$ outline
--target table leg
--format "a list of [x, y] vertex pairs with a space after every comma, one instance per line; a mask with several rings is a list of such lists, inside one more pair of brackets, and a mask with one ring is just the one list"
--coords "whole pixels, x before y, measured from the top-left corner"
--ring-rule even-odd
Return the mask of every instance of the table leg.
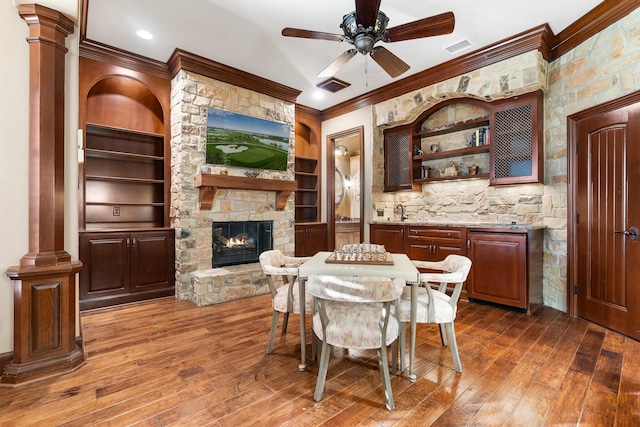
[[306, 367], [306, 308], [305, 293], [306, 279], [300, 277], [298, 280], [299, 285], [300, 317], [301, 359], [301, 363], [298, 367], [300, 371], [305, 371]]
[[418, 284], [411, 284], [411, 299], [410, 322], [410, 350], [409, 373], [409, 381], [416, 381], [416, 376], [413, 371], [414, 357], [415, 353], [416, 333], [416, 317], [418, 292], [417, 291]]

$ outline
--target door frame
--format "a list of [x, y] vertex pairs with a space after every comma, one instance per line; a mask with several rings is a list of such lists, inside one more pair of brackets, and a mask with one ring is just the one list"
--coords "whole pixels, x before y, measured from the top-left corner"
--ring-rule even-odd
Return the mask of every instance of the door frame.
[[577, 152], [578, 146], [578, 137], [577, 133], [578, 123], [583, 120], [635, 104], [640, 102], [640, 90], [632, 93], [590, 108], [567, 117], [567, 137], [568, 143], [567, 148], [568, 166], [567, 177], [568, 181], [567, 190], [568, 201], [567, 224], [567, 305], [569, 315], [576, 317], [577, 313], [577, 294], [576, 290], [577, 280], [577, 264], [579, 245], [577, 245], [576, 209], [578, 164]]
[[359, 189], [360, 199], [360, 236], [361, 242], [364, 237], [364, 126], [357, 127], [331, 134], [326, 136], [326, 175], [327, 229], [327, 243], [329, 250], [333, 250], [335, 243], [335, 167], [335, 158], [334, 154], [335, 144], [335, 140], [351, 136], [358, 136], [360, 151], [360, 185]]

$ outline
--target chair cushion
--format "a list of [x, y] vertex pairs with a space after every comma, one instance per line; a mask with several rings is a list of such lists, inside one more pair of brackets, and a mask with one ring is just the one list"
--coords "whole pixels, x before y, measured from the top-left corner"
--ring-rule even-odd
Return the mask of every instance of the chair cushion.
[[[279, 312], [287, 313], [287, 301], [289, 289], [289, 284], [281, 286], [277, 289], [276, 295], [273, 299], [273, 309]], [[293, 285], [293, 313], [299, 314], [300, 311], [299, 306], [299, 290], [298, 281], [296, 280]], [[305, 308], [307, 313], [313, 313], [313, 297], [306, 291]]]
[[[418, 289], [418, 296], [416, 318], [416, 323], [450, 323], [455, 319], [456, 311], [450, 304], [450, 297], [444, 293], [434, 290], [433, 292], [435, 303], [435, 322], [429, 322], [428, 315], [429, 297], [427, 291], [424, 287], [420, 286]], [[406, 286], [400, 299], [400, 305], [399, 320], [402, 322], [410, 322], [411, 300], [411, 286]]]
[[[332, 346], [357, 349], [368, 349], [381, 348], [382, 335], [379, 323], [383, 305], [379, 303], [361, 303], [355, 304], [350, 302], [336, 301], [325, 301], [328, 318], [326, 342]], [[395, 316], [391, 314], [388, 322], [385, 347], [389, 345], [398, 337], [399, 325]], [[324, 340], [320, 314], [316, 313], [313, 318], [313, 330], [320, 339]]]

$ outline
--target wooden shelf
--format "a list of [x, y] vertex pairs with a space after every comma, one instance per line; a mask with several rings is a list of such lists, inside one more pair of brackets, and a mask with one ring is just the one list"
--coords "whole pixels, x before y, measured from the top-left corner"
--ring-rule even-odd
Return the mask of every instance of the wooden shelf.
[[164, 158], [161, 156], [148, 155], [142, 154], [130, 153], [118, 151], [114, 151], [101, 149], [96, 149], [88, 148], [85, 150], [87, 157], [106, 158], [112, 158], [117, 157], [130, 158], [151, 160], [158, 161], [164, 161]]
[[413, 133], [414, 136], [424, 137], [428, 137], [440, 135], [464, 130], [489, 125], [489, 117], [481, 117], [483, 118], [473, 119], [466, 121], [448, 125], [432, 129], [424, 129]]
[[478, 145], [480, 146], [467, 147], [459, 149], [445, 151], [432, 153], [427, 153], [420, 155], [413, 156], [413, 161], [417, 160], [421, 161], [426, 160], [433, 160], [460, 156], [474, 154], [489, 152], [490, 150], [490, 145]]
[[126, 183], [137, 183], [156, 184], [160, 184], [164, 185], [164, 180], [153, 179], [141, 178], [117, 177], [113, 176], [104, 176], [90, 175], [86, 175], [86, 180], [104, 181], [108, 181]]
[[433, 182], [448, 181], [466, 179], [472, 179], [489, 178], [489, 173], [484, 174], [466, 175], [460, 175], [448, 177], [425, 178], [419, 179], [414, 180], [415, 183], [422, 183]]
[[263, 191], [276, 191], [276, 210], [283, 210], [291, 192], [296, 191], [297, 187], [296, 181], [255, 178], [214, 174], [197, 174], [194, 178], [194, 186], [200, 189], [200, 209], [210, 210], [213, 203], [213, 198], [218, 188]]

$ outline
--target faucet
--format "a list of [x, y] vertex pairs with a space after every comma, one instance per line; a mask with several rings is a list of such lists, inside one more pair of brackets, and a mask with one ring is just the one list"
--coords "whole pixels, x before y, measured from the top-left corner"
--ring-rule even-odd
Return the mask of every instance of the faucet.
[[401, 221], [403, 221], [409, 217], [405, 216], [405, 207], [401, 204], [399, 204], [395, 207], [398, 208], [401, 210], [401, 218], [400, 216]]

